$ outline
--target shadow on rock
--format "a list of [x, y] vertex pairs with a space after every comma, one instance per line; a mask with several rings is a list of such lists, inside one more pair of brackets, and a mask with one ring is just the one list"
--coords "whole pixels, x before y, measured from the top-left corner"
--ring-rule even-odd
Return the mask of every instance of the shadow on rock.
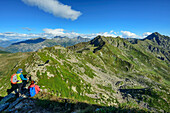
[[39, 112], [43, 113], [58, 112], [68, 113], [73, 112], [94, 113], [94, 112], [101, 113], [106, 112], [104, 113], [117, 112], [146, 112], [143, 110], [131, 108], [127, 108], [119, 106], [118, 107], [110, 106], [103, 106], [95, 104], [89, 104], [84, 102], [80, 102], [73, 100], [69, 99], [57, 98], [57, 97], [50, 99], [38, 99], [37, 97], [31, 98], [25, 98], [21, 97], [17, 98], [12, 94], [11, 94], [1, 99], [0, 104], [0, 112], [14, 112], [14, 111], [19, 113], [28, 112]]

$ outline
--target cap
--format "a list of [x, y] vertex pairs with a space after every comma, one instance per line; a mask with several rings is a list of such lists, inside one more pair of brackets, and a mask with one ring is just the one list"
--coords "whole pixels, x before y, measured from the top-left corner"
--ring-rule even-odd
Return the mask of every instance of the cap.
[[17, 70], [20, 72], [23, 70], [20, 68]]

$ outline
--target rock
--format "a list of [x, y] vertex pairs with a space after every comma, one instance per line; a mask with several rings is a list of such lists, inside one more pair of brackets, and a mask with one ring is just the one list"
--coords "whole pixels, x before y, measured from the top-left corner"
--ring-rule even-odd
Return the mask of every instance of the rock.
[[9, 112], [10, 110], [11, 109], [24, 98], [20, 97], [15, 100], [17, 101], [15, 101], [9, 105], [9, 106], [5, 111], [5, 112]]
[[132, 98], [133, 97], [129, 94], [127, 94], [128, 98]]
[[118, 86], [124, 83], [122, 81], [118, 81], [118, 83], [117, 81], [115, 85]]
[[23, 107], [25, 105], [23, 104], [25, 103], [21, 102], [15, 106], [15, 109], [19, 109]]
[[30, 110], [29, 112], [28, 110], [28, 113], [32, 113], [33, 111], [34, 110]]
[[42, 90], [47, 93], [48, 90], [46, 89]]
[[105, 94], [102, 95], [107, 99], [109, 98], [109, 96]]
[[51, 72], [47, 72], [47, 76], [50, 77], [54, 77], [54, 75], [52, 74], [49, 73]]
[[72, 86], [72, 90], [77, 93], [76, 87]]
[[125, 81], [127, 82], [131, 82], [130, 79], [126, 78]]
[[17, 109], [14, 113], [19, 113]]
[[11, 93], [10, 94], [3, 98], [0, 102], [0, 104], [6, 103], [8, 100], [15, 97], [15, 94]]
[[[8, 112], [13, 112], [17, 110], [14, 108], [10, 109], [9, 108]], [[5, 112], [7, 112], [6, 109]]]
[[95, 111], [96, 111], [96, 112], [100, 110], [98, 107]]
[[8, 107], [9, 103], [4, 103], [6, 104], [0, 104], [0, 112], [1, 112]]

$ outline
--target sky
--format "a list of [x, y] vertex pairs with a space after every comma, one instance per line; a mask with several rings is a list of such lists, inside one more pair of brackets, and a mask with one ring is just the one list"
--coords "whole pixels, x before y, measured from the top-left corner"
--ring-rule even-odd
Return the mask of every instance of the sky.
[[144, 38], [154, 32], [158, 32], [164, 35], [170, 36], [170, 0], [0, 0], [0, 40], [11, 40], [16, 39], [23, 40], [31, 38], [42, 37], [52, 38], [57, 35], [60, 36], [67, 36], [71, 38], [73, 37], [80, 36], [87, 38], [93, 38], [98, 35], [107, 36], [114, 36], [112, 37], [120, 36], [124, 38]]

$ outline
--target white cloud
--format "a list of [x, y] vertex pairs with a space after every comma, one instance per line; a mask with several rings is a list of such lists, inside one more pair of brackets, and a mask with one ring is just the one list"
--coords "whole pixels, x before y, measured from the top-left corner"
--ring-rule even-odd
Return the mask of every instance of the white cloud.
[[26, 27], [21, 28], [28, 31], [31, 31], [33, 29]]
[[52, 38], [56, 36], [60, 36], [64, 37], [65, 36], [70, 38], [74, 38], [75, 37], [80, 36], [84, 38], [91, 38], [91, 39], [99, 35], [103, 36], [107, 36], [116, 37], [118, 35], [124, 38], [140, 38], [140, 39], [144, 38], [152, 33], [148, 32], [143, 33], [140, 37], [140, 35], [136, 35], [136, 34], [129, 31], [121, 31], [120, 35], [119, 32], [115, 32], [112, 30], [109, 32], [101, 32], [97, 33], [85, 34], [74, 32], [70, 32], [66, 30], [59, 28], [61, 29], [52, 29], [46, 28], [42, 30], [45, 32], [43, 33], [39, 33], [35, 34], [31, 33], [27, 34], [18, 33], [10, 32], [0, 33], [0, 40], [24, 40], [32, 38], [44, 37], [48, 38]]
[[63, 37], [65, 36], [70, 38], [74, 38], [75, 37], [80, 36], [84, 38], [93, 38], [99, 35], [104, 36], [109, 36], [116, 37], [116, 36], [113, 31], [107, 32], [92, 33], [90, 34], [83, 34], [75, 32], [68, 32], [67, 30], [61, 29], [50, 29], [47, 28], [43, 29], [44, 33], [42, 33], [33, 34], [33, 33], [26, 34], [11, 32], [0, 33], [0, 40], [25, 40], [32, 38], [44, 37], [48, 38], [52, 38], [56, 36], [63, 36]]
[[44, 31], [44, 32], [48, 34], [57, 35], [63, 35], [64, 33], [64, 29], [50, 29], [46, 28], [42, 30]]
[[129, 31], [121, 31], [123, 39], [124, 38], [137, 38], [141, 36], [136, 35], [136, 34]]
[[61, 3], [57, 0], [22, 0], [24, 3], [32, 6], [36, 6], [40, 9], [51, 14], [52, 14], [57, 17], [60, 17], [68, 19], [75, 20], [82, 14], [80, 11], [76, 11], [71, 8], [71, 6], [65, 5]]
[[144, 32], [146, 33], [143, 33], [142, 37], [143, 35], [143, 39], [144, 38], [153, 33], [149, 32]]
[[137, 38], [142, 39], [146, 37], [151, 34], [153, 33], [150, 32], [146, 32], [141, 35], [143, 36], [137, 35], [136, 34], [129, 31], [121, 31], [122, 34], [121, 37], [126, 38]]
[[47, 28], [42, 30], [46, 33], [45, 34], [56, 36], [66, 36], [70, 38], [76, 37], [79, 36], [86, 38], [93, 38], [99, 35], [104, 36], [110, 36], [115, 37], [115, 35], [111, 33], [113, 33], [113, 30], [112, 30], [109, 32], [102, 32], [98, 33], [86, 34], [82, 34], [74, 32], [64, 32], [67, 30], [61, 29], [49, 29]]
[[115, 31], [111, 30], [110, 33], [113, 33]]
[[4, 33], [0, 33], [0, 40], [19, 40], [17, 41], [26, 40], [32, 38], [42, 37], [46, 37], [49, 36], [43, 33], [35, 34], [30, 33], [28, 34], [17, 33], [13, 32], [6, 32]]

